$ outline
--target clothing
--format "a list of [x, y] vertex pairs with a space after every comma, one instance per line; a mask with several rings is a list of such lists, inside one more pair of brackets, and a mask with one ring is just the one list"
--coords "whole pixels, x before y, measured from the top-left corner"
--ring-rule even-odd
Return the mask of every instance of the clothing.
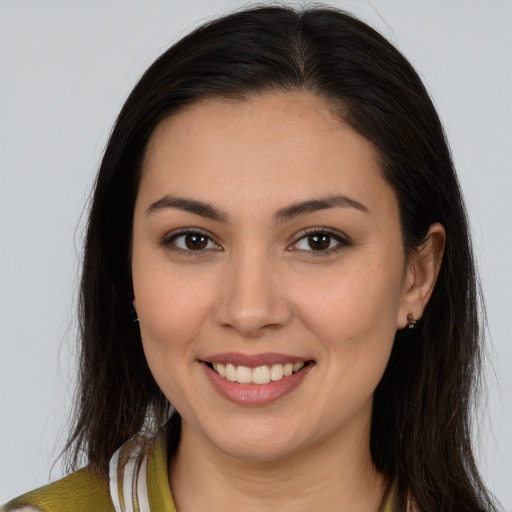
[[[0, 508], [0, 512], [176, 512], [168, 482], [168, 465], [165, 429], [163, 429], [152, 444], [147, 455], [142, 458], [138, 458], [138, 446], [132, 442], [125, 443], [111, 458], [108, 479], [93, 472], [90, 468], [86, 467], [58, 481], [19, 497]], [[394, 512], [394, 486], [391, 486], [382, 504], [381, 512]]]
[[0, 509], [0, 512], [145, 512], [176, 512], [168, 482], [168, 469], [165, 431], [162, 431], [153, 442], [147, 455], [137, 463], [138, 447], [129, 441], [113, 455], [110, 462], [109, 479], [94, 473], [90, 468], [86, 467], [56, 482], [28, 493], [13, 500]]

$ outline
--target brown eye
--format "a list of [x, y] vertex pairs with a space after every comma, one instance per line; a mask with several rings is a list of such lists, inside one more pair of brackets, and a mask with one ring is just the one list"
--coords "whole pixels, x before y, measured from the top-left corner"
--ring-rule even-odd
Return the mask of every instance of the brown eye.
[[311, 249], [317, 251], [321, 251], [325, 250], [329, 248], [331, 243], [331, 236], [327, 234], [321, 233], [323, 234], [317, 234], [311, 235], [307, 237], [308, 244]]
[[292, 248], [304, 252], [323, 254], [329, 254], [350, 244], [340, 235], [321, 230], [317, 230], [305, 235], [298, 239], [296, 243], [295, 243]]
[[183, 232], [173, 236], [164, 243], [170, 248], [174, 248], [186, 252], [200, 252], [205, 250], [220, 249], [220, 247], [212, 241], [210, 237], [200, 232], [191, 231], [189, 232]]
[[185, 243], [186, 247], [190, 250], [200, 250], [206, 248], [208, 241], [207, 237], [200, 234], [189, 234], [185, 236]]

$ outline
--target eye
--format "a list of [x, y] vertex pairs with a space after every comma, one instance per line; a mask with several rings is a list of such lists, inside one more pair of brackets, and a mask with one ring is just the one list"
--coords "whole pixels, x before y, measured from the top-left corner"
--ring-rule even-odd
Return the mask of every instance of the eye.
[[173, 250], [187, 252], [202, 252], [200, 251], [215, 249], [217, 250], [221, 248], [207, 235], [199, 231], [182, 231], [182, 232], [172, 235], [165, 240], [163, 243]]
[[292, 247], [301, 251], [315, 252], [319, 253], [328, 254], [334, 252], [344, 246], [348, 245], [347, 241], [340, 235], [324, 230], [317, 230], [311, 231], [297, 240]]

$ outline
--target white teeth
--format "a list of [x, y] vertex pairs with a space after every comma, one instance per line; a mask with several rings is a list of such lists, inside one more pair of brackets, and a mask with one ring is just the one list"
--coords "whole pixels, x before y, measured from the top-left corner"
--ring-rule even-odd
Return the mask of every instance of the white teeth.
[[254, 368], [252, 371], [252, 382], [256, 384], [265, 384], [269, 383], [271, 379], [270, 372], [268, 366], [259, 366], [261, 367]]
[[265, 365], [254, 368], [243, 366], [236, 366], [230, 363], [225, 364], [217, 363], [212, 364], [213, 369], [222, 377], [232, 382], [260, 384], [266, 384], [272, 381], [278, 381], [299, 371], [305, 366], [305, 362], [296, 363], [275, 364], [270, 367]]
[[288, 376], [292, 375], [293, 371], [293, 365], [292, 363], [288, 363], [283, 366], [283, 374], [284, 376]]
[[225, 365], [221, 363], [217, 363], [217, 367], [216, 368], [214, 363], [213, 367], [214, 365], [214, 368], [221, 377], [225, 377], [226, 375], [226, 367]]
[[250, 383], [252, 379], [252, 369], [248, 367], [242, 366], [238, 366], [236, 370], [236, 381], [239, 383]]
[[281, 380], [282, 379], [284, 374], [283, 371], [283, 365], [279, 364], [276, 364], [271, 367], [270, 372], [270, 379], [273, 381]]
[[235, 382], [236, 380], [236, 370], [235, 366], [229, 363], [226, 366], [226, 373], [225, 378], [230, 381]]

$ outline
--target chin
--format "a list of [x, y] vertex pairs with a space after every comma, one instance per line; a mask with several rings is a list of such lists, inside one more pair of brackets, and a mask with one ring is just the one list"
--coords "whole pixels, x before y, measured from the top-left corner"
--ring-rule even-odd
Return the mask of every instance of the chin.
[[293, 434], [293, 428], [280, 426], [280, 428], [272, 428], [271, 425], [262, 425], [261, 423], [257, 426], [241, 426], [234, 431], [233, 429], [225, 430], [220, 437], [218, 431], [209, 436], [210, 442], [221, 452], [227, 456], [237, 459], [258, 462], [267, 462], [286, 459], [293, 456], [301, 450], [304, 446], [303, 436], [298, 433]]
[[257, 463], [274, 462], [278, 460], [284, 460], [290, 458], [298, 451], [296, 446], [290, 446], [289, 442], [283, 443], [268, 443], [261, 441], [260, 442], [246, 443], [242, 444], [236, 443], [227, 443], [218, 447], [226, 456], [237, 459], [247, 461], [251, 461]]

